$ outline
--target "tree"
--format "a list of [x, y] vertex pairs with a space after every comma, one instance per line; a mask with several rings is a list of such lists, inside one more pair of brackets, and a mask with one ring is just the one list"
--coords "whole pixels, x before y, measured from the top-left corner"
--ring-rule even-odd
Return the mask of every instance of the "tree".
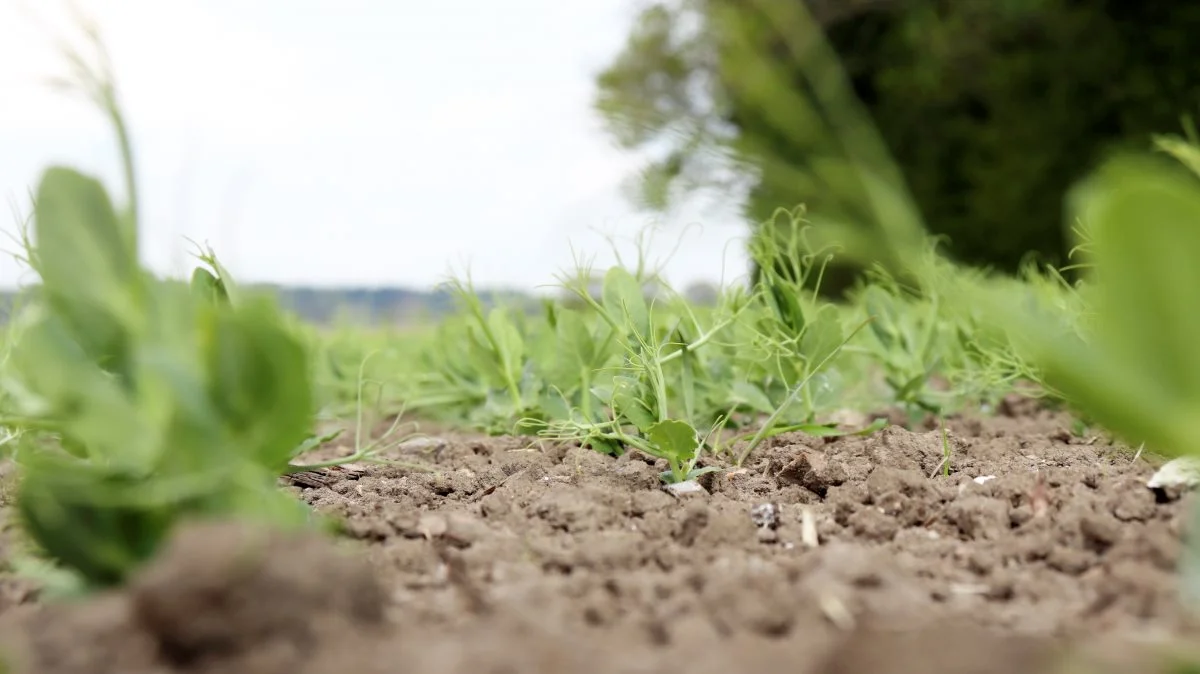
[[[662, 0], [643, 9], [623, 51], [598, 78], [596, 104], [614, 138], [626, 148], [647, 153], [651, 161], [635, 182], [639, 204], [648, 209], [665, 209], [684, 194], [710, 189], [744, 198], [746, 218], [766, 222], [775, 210], [805, 203], [817, 227], [853, 226], [865, 241], [888, 233], [896, 220], [919, 216], [930, 232], [948, 237], [948, 251], [962, 261], [1013, 270], [1032, 252], [1047, 262], [1062, 262], [1066, 250], [1061, 203], [1066, 190], [1109, 150], [1126, 144], [1146, 148], [1152, 134], [1174, 131], [1182, 115], [1200, 108], [1200, 44], [1189, 27], [1200, 25], [1200, 3], [1143, 3], [1085, 0]], [[901, 201], [883, 203], [872, 190], [878, 181], [893, 186]]]

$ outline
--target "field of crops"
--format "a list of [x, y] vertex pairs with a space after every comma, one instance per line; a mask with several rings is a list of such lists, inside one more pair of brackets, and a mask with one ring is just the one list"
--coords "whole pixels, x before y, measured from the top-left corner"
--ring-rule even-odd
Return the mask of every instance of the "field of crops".
[[1078, 282], [1033, 264], [1016, 280], [958, 267], [914, 230], [896, 227], [883, 242], [892, 264], [878, 267], [844, 301], [827, 300], [815, 290], [832, 255], [863, 253], [816, 243], [803, 211], [781, 211], [751, 246], [762, 273], [756, 282], [729, 286], [710, 304], [691, 303], [639, 263], [563, 275], [563, 296], [536, 311], [483, 303], [467, 281], [456, 286], [461, 311], [443, 323], [405, 332], [308, 326], [236, 284], [211, 250], [201, 250], [191, 279], [159, 279], [139, 264], [137, 192], [126, 129], [110, 89], [97, 79], [90, 89], [117, 128], [129, 177], [119, 201], [97, 180], [66, 167], [49, 167], [36, 188], [25, 261], [41, 279], [17, 305], [0, 347], [0, 441], [4, 451], [0, 500], [0, 660], [14, 672], [144, 674], [168, 672], [330, 673], [337, 672], [1173, 672], [1196, 671], [1200, 568], [1189, 475], [1147, 485], [1166, 459], [1200, 454], [1200, 146], [1185, 138], [1162, 138], [1157, 157], [1118, 157], [1096, 171], [1072, 197], [1079, 224]]

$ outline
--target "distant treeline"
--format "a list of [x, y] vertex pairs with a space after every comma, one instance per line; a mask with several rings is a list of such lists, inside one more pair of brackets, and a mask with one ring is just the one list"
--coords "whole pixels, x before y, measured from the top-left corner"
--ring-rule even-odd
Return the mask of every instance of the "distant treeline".
[[[371, 288], [320, 288], [271, 285], [256, 288], [274, 291], [282, 305], [307, 320], [318, 323], [331, 323], [336, 322], [408, 324], [432, 320], [453, 312], [458, 306], [454, 293], [448, 290], [438, 289], [428, 291], [389, 287]], [[479, 291], [479, 296], [485, 305], [500, 304], [538, 306], [538, 299], [533, 295], [512, 291]]]
[[[390, 287], [368, 288], [318, 288], [297, 286], [257, 285], [247, 289], [273, 292], [282, 305], [308, 322], [326, 324], [343, 321], [364, 324], [411, 324], [438, 318], [454, 311], [457, 305], [452, 291], [439, 289], [429, 291]], [[539, 299], [531, 294], [509, 291], [480, 291], [479, 294], [485, 305], [501, 302], [510, 305], [535, 307], [539, 305]], [[0, 291], [0, 323], [6, 323], [17, 296], [15, 291]]]
[[[309, 322], [317, 324], [349, 323], [371, 325], [409, 325], [436, 320], [460, 308], [455, 293], [448, 289], [418, 290], [394, 287], [327, 288], [270, 284], [247, 284], [244, 288], [250, 291], [264, 291], [274, 294], [282, 306]], [[480, 290], [475, 291], [485, 307], [501, 305], [535, 311], [542, 310], [544, 298], [536, 294], [512, 290]], [[682, 295], [697, 305], [713, 305], [717, 300], [719, 288], [710, 282], [694, 282], [684, 288]], [[5, 324], [20, 293], [8, 290], [0, 290], [0, 325]], [[580, 302], [572, 292], [562, 290], [555, 297], [575, 307]], [[602, 280], [598, 276], [589, 287], [589, 292], [596, 298], [600, 297]], [[650, 283], [646, 289], [648, 296], [657, 295], [660, 289]]]

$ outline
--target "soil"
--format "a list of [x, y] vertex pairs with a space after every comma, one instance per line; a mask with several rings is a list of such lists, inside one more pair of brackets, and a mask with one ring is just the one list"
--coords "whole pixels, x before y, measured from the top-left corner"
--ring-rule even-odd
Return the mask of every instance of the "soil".
[[1072, 436], [1068, 419], [1055, 413], [1011, 405], [995, 418], [958, 420], [950, 426], [948, 475], [940, 431], [891, 427], [872, 436], [822, 440], [796, 434], [775, 438], [741, 469], [708, 475], [696, 493], [673, 494], [663, 489], [658, 476], [664, 465], [636, 452], [615, 459], [570, 446], [532, 446], [529, 439], [476, 437], [450, 433], [410, 447], [408, 459], [436, 468], [431, 472], [373, 465], [301, 476], [290, 489], [320, 510], [345, 518], [348, 541], [270, 535], [228, 523], [197, 524], [186, 528], [128, 588], [78, 603], [41, 601], [32, 585], [9, 578], [0, 585], [0, 638], [16, 672], [118, 674], [247, 672], [252, 674], [606, 672], [691, 674], [783, 671], [807, 673], [1177, 672], [1171, 663], [1196, 654], [1200, 624], [1180, 604], [1175, 574], [1189, 499], [1153, 493], [1144, 484], [1155, 466], [1104, 440]]

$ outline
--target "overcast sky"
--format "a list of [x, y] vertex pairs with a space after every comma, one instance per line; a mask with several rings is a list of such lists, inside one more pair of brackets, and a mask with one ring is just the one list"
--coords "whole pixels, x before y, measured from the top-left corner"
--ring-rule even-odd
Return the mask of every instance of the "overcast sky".
[[[572, 248], [594, 256], [600, 266], [611, 261], [604, 235], [626, 242], [657, 219], [629, 208], [620, 194], [620, 183], [639, 163], [611, 145], [590, 108], [593, 75], [619, 50], [637, 7], [629, 0], [341, 0], [99, 0], [76, 2], [99, 25], [112, 55], [120, 93], [133, 130], [143, 202], [143, 257], [156, 271], [177, 273], [189, 263], [186, 237], [210, 243], [239, 279], [321, 285], [395, 285], [425, 288], [469, 267], [476, 284], [534, 288], [572, 265]], [[65, 72], [52, 40], [71, 35], [61, 0], [0, 0], [0, 194], [26, 214], [28, 192], [49, 162], [69, 162], [119, 187], [116, 143], [100, 115], [85, 103], [44, 86], [45, 77]], [[696, 211], [671, 217], [654, 237], [652, 251], [659, 259], [679, 247], [665, 269], [671, 282], [730, 279], [745, 272], [739, 224], [732, 216]], [[7, 257], [0, 259], [0, 285], [9, 286], [30, 276]], [[13, 233], [17, 216], [0, 213], [2, 232]]]

